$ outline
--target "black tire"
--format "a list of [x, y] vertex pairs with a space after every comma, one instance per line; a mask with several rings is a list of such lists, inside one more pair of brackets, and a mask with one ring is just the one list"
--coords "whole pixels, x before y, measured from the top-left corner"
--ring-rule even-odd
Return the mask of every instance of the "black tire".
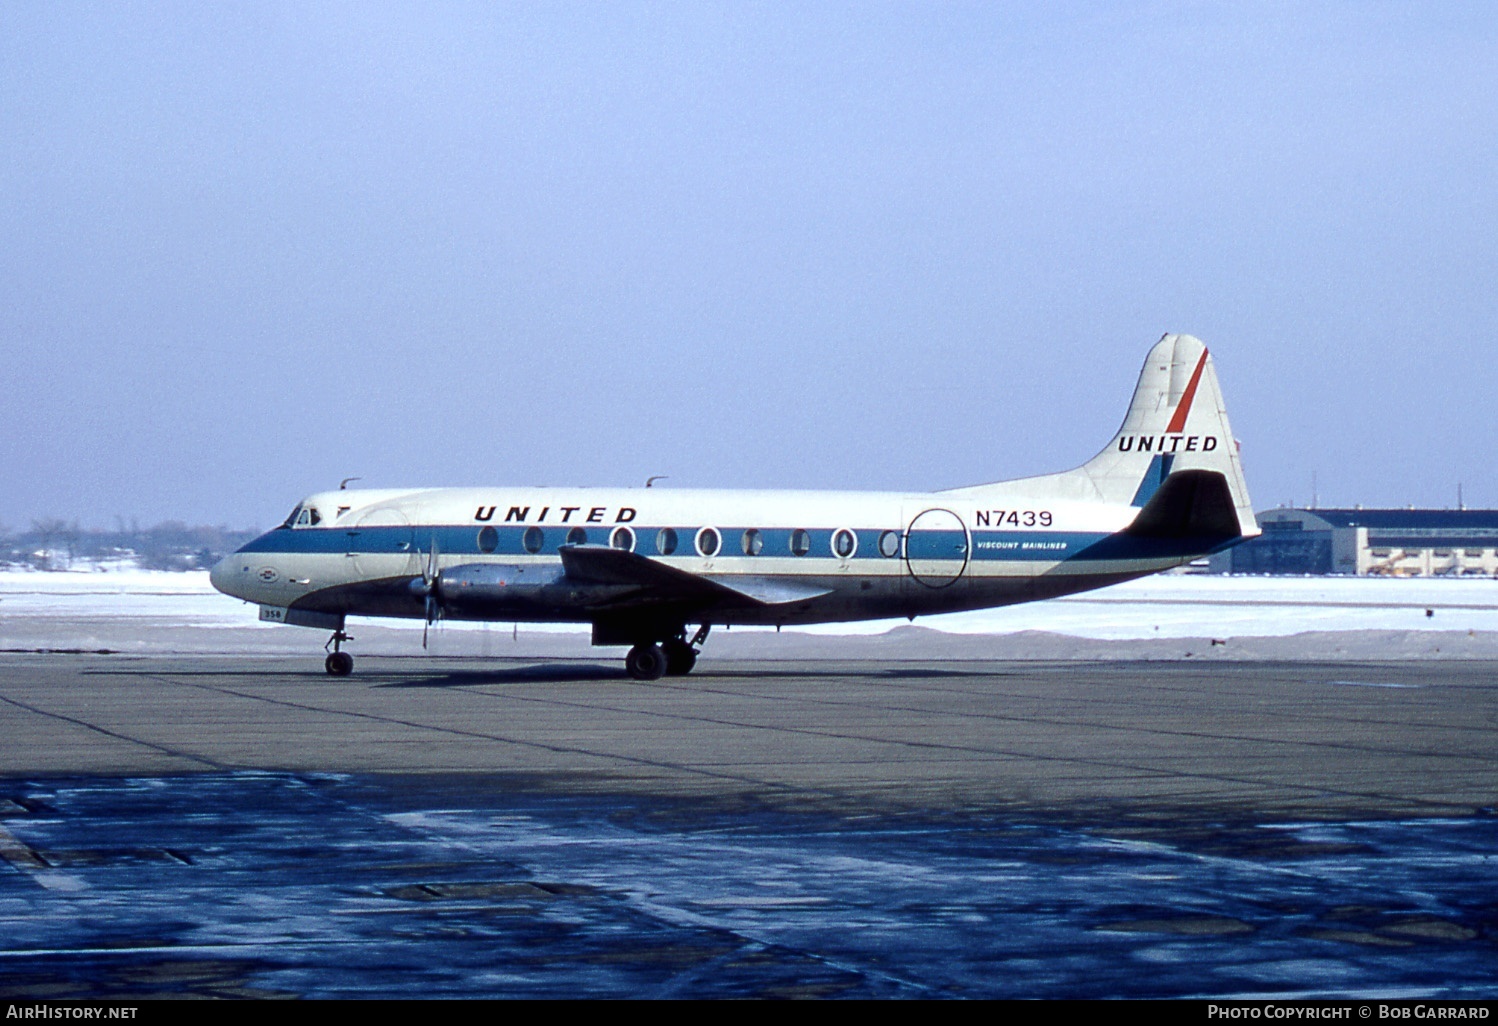
[[697, 653], [689, 644], [679, 639], [663, 643], [662, 648], [666, 661], [666, 676], [684, 676], [690, 673], [694, 667], [697, 659]]
[[642, 681], [652, 681], [660, 679], [667, 671], [667, 658], [660, 646], [653, 644], [641, 644], [632, 647], [626, 658], [626, 670], [632, 678]]
[[329, 675], [341, 677], [350, 675], [353, 668], [353, 657], [347, 653], [342, 651], [329, 654], [325, 661], [325, 669]]

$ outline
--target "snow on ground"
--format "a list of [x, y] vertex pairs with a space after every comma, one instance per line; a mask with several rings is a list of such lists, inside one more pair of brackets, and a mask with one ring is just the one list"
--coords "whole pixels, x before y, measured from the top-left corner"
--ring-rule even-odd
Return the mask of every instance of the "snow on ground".
[[20, 616], [78, 620], [106, 617], [149, 618], [183, 626], [210, 627], [243, 627], [257, 620], [257, 608], [215, 591], [206, 571], [173, 572], [112, 567], [61, 572], [0, 571], [0, 620]]
[[[918, 618], [918, 625], [954, 634], [1008, 634], [1021, 631], [1039, 631], [1100, 640], [1209, 637], [1280, 637], [1312, 631], [1423, 630], [1498, 632], [1498, 580], [1160, 575], [1067, 598], [1002, 608]], [[0, 571], [0, 624], [10, 618], [76, 621], [141, 618], [180, 627], [282, 629], [258, 623], [256, 607], [215, 592], [205, 572], [152, 571], [117, 567], [62, 572]], [[801, 628], [813, 634], [880, 634], [905, 621], [878, 621]], [[383, 625], [422, 629], [419, 621], [378, 621]], [[586, 626], [557, 625], [559, 632], [586, 631]], [[449, 623], [448, 630], [479, 626]]]
[[[1204, 637], [1286, 636], [1313, 631], [1412, 630], [1498, 631], [1498, 580], [1489, 579], [1217, 576], [1168, 574], [1151, 577], [1056, 600], [921, 618], [915, 622], [926, 627], [957, 634], [1003, 634], [1031, 630], [1102, 640]], [[877, 624], [851, 624], [806, 628], [816, 633], [879, 633], [891, 626], [888, 621]]]

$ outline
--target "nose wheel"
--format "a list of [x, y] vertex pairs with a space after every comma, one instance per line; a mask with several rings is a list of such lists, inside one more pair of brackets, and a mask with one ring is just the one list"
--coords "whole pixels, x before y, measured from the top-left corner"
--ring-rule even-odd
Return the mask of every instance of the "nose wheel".
[[341, 650], [341, 643], [352, 639], [341, 630], [334, 632], [328, 643], [332, 648], [325, 660], [325, 670], [330, 676], [341, 677], [347, 676], [352, 673], [354, 662], [353, 657], [348, 653]]

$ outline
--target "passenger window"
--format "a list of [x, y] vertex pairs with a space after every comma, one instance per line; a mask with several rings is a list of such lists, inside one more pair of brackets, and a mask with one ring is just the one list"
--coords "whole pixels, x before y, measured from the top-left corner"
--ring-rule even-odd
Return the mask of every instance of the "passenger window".
[[699, 554], [705, 557], [711, 557], [720, 549], [721, 539], [717, 530], [711, 527], [704, 527], [697, 532], [696, 539], [696, 547]]
[[673, 528], [663, 528], [657, 533], [656, 542], [656, 547], [659, 554], [667, 556], [671, 555], [676, 551], [678, 544], [678, 538], [677, 533]]
[[763, 550], [763, 536], [760, 530], [751, 528], [744, 531], [742, 538], [742, 551], [745, 556], [758, 556]]
[[571, 545], [583, 545], [587, 543], [587, 534], [586, 530], [580, 527], [574, 527], [568, 533], [566, 537], [566, 544]]
[[635, 548], [635, 535], [630, 527], [620, 526], [613, 531], [611, 538], [611, 546], [617, 549], [629, 552], [633, 552]]
[[526, 529], [522, 538], [522, 545], [527, 553], [534, 554], [541, 552], [544, 542], [544, 532], [539, 527], [531, 526]]
[[890, 530], [882, 532], [879, 538], [878, 547], [881, 555], [887, 558], [892, 558], [898, 555], [900, 547], [900, 532]]
[[810, 551], [811, 543], [809, 532], [802, 529], [797, 529], [792, 532], [790, 540], [790, 550], [794, 556], [805, 556]]
[[856, 550], [856, 538], [852, 531], [841, 529], [834, 534], [832, 545], [834, 554], [841, 558], [846, 559], [852, 556]]
[[480, 552], [487, 554], [492, 553], [497, 549], [498, 531], [493, 526], [486, 526], [478, 533], [478, 545]]

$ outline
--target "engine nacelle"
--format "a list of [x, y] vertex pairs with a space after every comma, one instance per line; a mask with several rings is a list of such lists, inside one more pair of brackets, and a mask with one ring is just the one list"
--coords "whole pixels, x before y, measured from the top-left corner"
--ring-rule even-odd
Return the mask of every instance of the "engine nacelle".
[[[435, 598], [445, 614], [459, 617], [502, 618], [506, 612], [535, 615], [605, 603], [638, 588], [634, 586], [604, 585], [569, 580], [560, 565], [514, 565], [483, 563], [443, 567], [435, 583]], [[419, 577], [410, 584], [413, 592], [424, 595], [427, 587]]]
[[443, 569], [437, 581], [437, 591], [440, 600], [445, 603], [458, 604], [500, 602], [521, 598], [535, 599], [541, 590], [557, 586], [563, 579], [564, 573], [561, 565], [522, 566], [483, 563], [461, 565]]

